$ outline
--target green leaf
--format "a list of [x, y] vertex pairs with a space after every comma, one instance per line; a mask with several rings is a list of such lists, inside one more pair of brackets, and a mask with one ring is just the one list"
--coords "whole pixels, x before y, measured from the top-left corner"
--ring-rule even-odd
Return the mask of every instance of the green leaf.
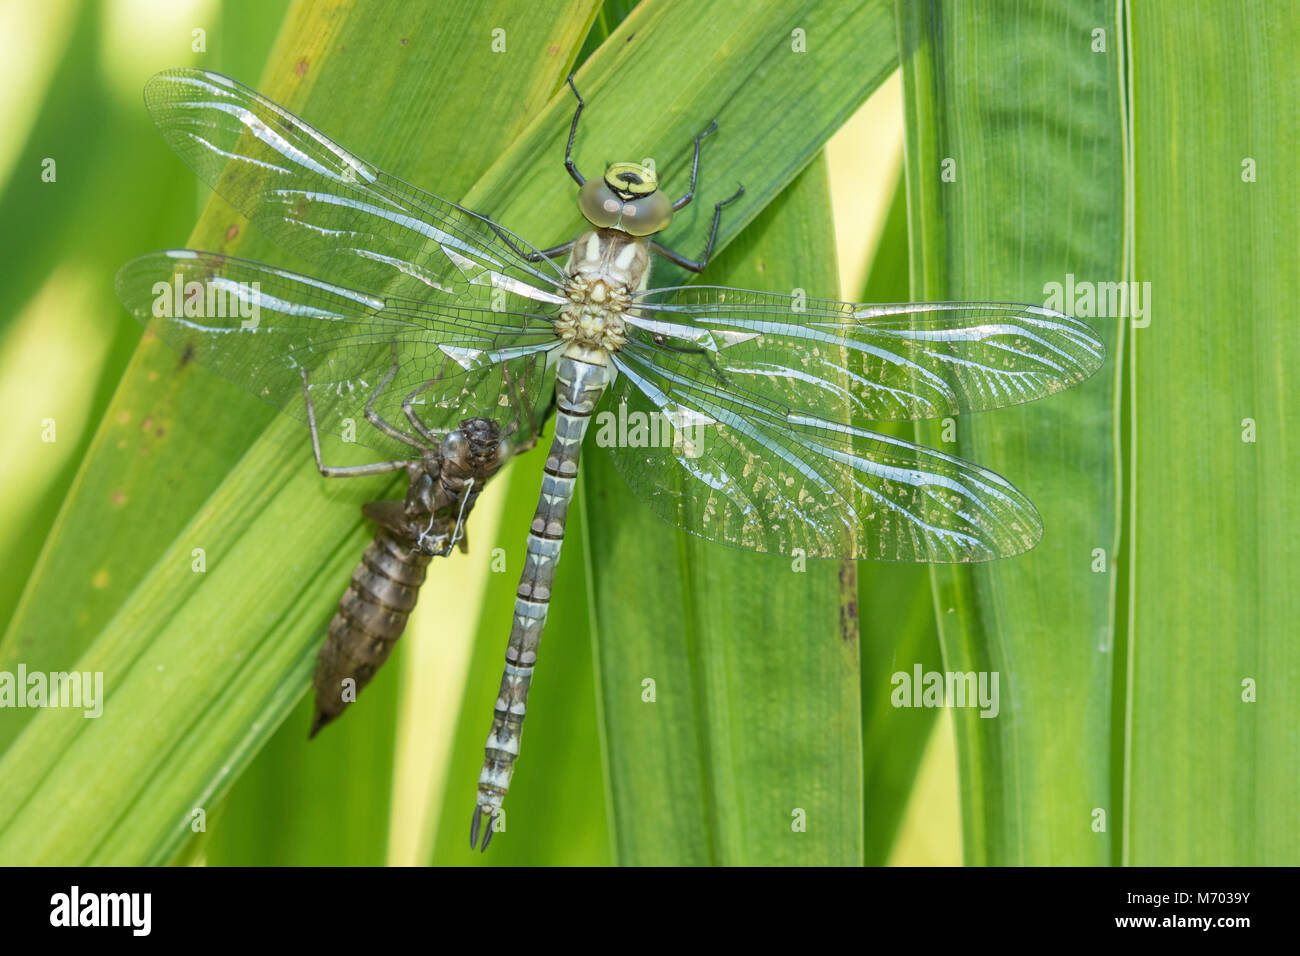
[[[1109, 828], [1117, 824], [1111, 778], [1114, 595], [1118, 529], [1116, 388], [1118, 319], [1091, 320], [1111, 348], [1107, 365], [1091, 381], [1047, 400], [956, 420], [957, 443], [944, 443], [942, 425], [921, 426], [919, 439], [992, 468], [1010, 479], [1036, 503], [1047, 527], [1042, 542], [1029, 554], [972, 568], [935, 567], [933, 575], [945, 670], [998, 675], [998, 715], [987, 720], [976, 707], [955, 709], [966, 863], [970, 864], [1100, 864], [1112, 861], [1110, 831], [1094, 832], [1094, 808], [1106, 811]], [[919, 299], [983, 299], [1044, 303], [1050, 282], [1065, 283], [1067, 274], [1097, 283], [1124, 279], [1124, 165], [1121, 34], [1114, 5], [1100, 2], [1064, 5], [1002, 4], [995, 13], [972, 5], [900, 2], [897, 6], [906, 103], [908, 199], [912, 238], [912, 295]], [[1105, 53], [1091, 52], [1096, 28], [1110, 39]], [[1102, 572], [1093, 572], [1097, 548], [1106, 555]]]
[[[705, 864], [858, 863], [861, 859], [861, 754], [855, 564], [804, 560], [740, 552], [678, 532], [629, 495], [603, 450], [591, 449], [584, 459], [583, 497], [597, 625], [594, 629], [617, 861], [636, 865]], [[776, 291], [838, 288], [825, 168], [820, 160], [801, 175], [710, 270], [711, 282]]]
[[[793, 859], [795, 851], [842, 861], [860, 860], [860, 775], [856, 693], [835, 682], [857, 649], [845, 650], [840, 607], [851, 602], [831, 566], [793, 576], [786, 561], [736, 555], [721, 546], [681, 539], [633, 496], [594, 447], [585, 454], [579, 503], [592, 544], [587, 570], [595, 598], [597, 668], [615, 855], [618, 862]], [[713, 205], [743, 177], [746, 195], [722, 221], [720, 248], [811, 159], [826, 139], [891, 70], [895, 51], [888, 5], [837, 3], [789, 9], [690, 8], [708, 16], [683, 16], [669, 5], [642, 5], [620, 26], [577, 76], [587, 102], [574, 153], [582, 170], [625, 153], [674, 147], [676, 152], [654, 154], [670, 185], [689, 160], [692, 138], [716, 115], [719, 127], [704, 149], [697, 200], [675, 219], [667, 241], [691, 254], [702, 247]], [[833, 295], [836, 288], [823, 195], [817, 213], [787, 213], [783, 228], [762, 225], [767, 244], [724, 256], [708, 271], [712, 282], [774, 282], [787, 290], [802, 282]], [[528, 730], [507, 811], [514, 832], [561, 825], [549, 807], [519, 798], [545, 721], [530, 701]], [[534, 695], [543, 696], [552, 648], [578, 634], [570, 595], [556, 591]], [[644, 724], [641, 682], [651, 661], [676, 675], [674, 700], [651, 707], [665, 714], [652, 727]], [[549, 244], [577, 233], [581, 221], [572, 208], [554, 215], [564, 226], [504, 217], [513, 228]], [[486, 713], [458, 735], [456, 763], [468, 777], [481, 762]], [[780, 691], [806, 715], [780, 735], [754, 703]], [[665, 78], [655, 88], [663, 108], [645, 113], [610, 110], [607, 104], [636, 101], [649, 74]], [[460, 860], [453, 850], [464, 839], [464, 809], [445, 819], [436, 860]], [[684, 610], [697, 645], [684, 650], [671, 608], [675, 599], [697, 602]], [[758, 617], [770, 637], [763, 647], [747, 649], [737, 671], [736, 636], [751, 637]], [[792, 672], [789, 657], [820, 628], [825, 644]], [[810, 590], [821, 598], [819, 624], [788, 616], [788, 609], [807, 606]], [[557, 589], [579, 570], [573, 556], [583, 525], [574, 526]], [[495, 665], [470, 680], [486, 697], [498, 686], [500, 650]], [[815, 821], [791, 843], [791, 812], [806, 808]], [[526, 155], [556, 155], [556, 142], [524, 137]], [[818, 717], [826, 718], [803, 755], [792, 749]], [[729, 675], [735, 686], [714, 687], [707, 701], [699, 684]], [[794, 29], [806, 31], [810, 53], [792, 52]], [[656, 285], [685, 278], [657, 265]], [[750, 843], [739, 836], [752, 821], [765, 835]], [[818, 757], [828, 761], [810, 784], [809, 771]], [[752, 591], [736, 594], [735, 580], [755, 581]], [[781, 231], [804, 238], [806, 246], [780, 239]], [[785, 58], [789, 72], [770, 69], [775, 57]], [[716, 750], [734, 739], [734, 756]], [[744, 815], [728, 798], [753, 806]], [[712, 772], [701, 763], [706, 754], [717, 762]], [[676, 105], [693, 93], [698, 106]], [[750, 760], [744, 768], [733, 764], [742, 753]]]
[[[788, 560], [745, 554], [682, 535], [658, 519], [631, 494], [603, 453], [591, 448], [585, 456], [579, 504], [585, 516], [596, 657], [616, 860], [628, 864], [861, 862], [861, 758], [855, 568], [821, 561], [796, 571]], [[764, 187], [764, 165], [783, 162], [782, 151], [809, 141], [819, 145], [889, 72], [894, 57], [886, 7], [825, 4], [781, 27], [751, 12], [743, 24], [761, 44], [782, 36], [781, 45], [761, 59], [737, 57], [725, 79], [737, 92], [719, 112], [719, 145], [708, 152], [700, 179], [721, 168], [744, 180], [747, 200]], [[819, 162], [791, 186], [709, 270], [709, 282], [832, 295], [837, 293], [824, 166]], [[819, 73], [816, 92], [792, 89], [790, 76], [766, 69], [767, 59], [804, 56]], [[766, 131], [775, 121], [794, 128], [759, 149], [727, 130]], [[806, 28], [810, 54], [791, 53], [790, 26]], [[817, 20], [851, 10], [851, 21], [829, 35]], [[777, 165], [770, 175], [778, 187], [807, 159]], [[639, 32], [634, 15], [606, 45], [617, 47], [621, 36]], [[722, 219], [724, 239], [745, 222], [738, 216]], [[728, 151], [736, 143], [748, 153], [729, 162]], [[687, 209], [708, 216], [710, 204], [697, 202]], [[749, 77], [738, 66], [765, 64]], [[733, 187], [711, 185], [719, 198]]]
[[[935, 728], [939, 712], [931, 708], [895, 707], [895, 674], [902, 670], [912, 677], [912, 669], [919, 664], [923, 672], [943, 670], [928, 568], [922, 565], [882, 562], [858, 563], [862, 658], [862, 731], [864, 751], [864, 863], [883, 866], [888, 860], [926, 748]], [[900, 177], [860, 302], [894, 302], [907, 300], [907, 215], [905, 185]], [[904, 423], [883, 423], [880, 432], [907, 439], [912, 428]]]
[[[31, 669], [104, 671], [109, 697], [104, 718], [87, 722], [60, 710], [7, 714], [0, 735], [0, 859], [16, 863], [143, 862], [167, 860], [189, 833], [192, 810], [211, 807], [302, 694], [325, 623], [366, 535], [355, 511], [361, 490], [324, 488], [306, 456], [303, 430], [153, 343], [143, 343], [106, 415], [0, 648], [0, 669], [22, 661]], [[559, 82], [590, 18], [590, 5], [510, 15], [508, 67], [490, 57], [491, 33], [506, 9], [447, 4], [413, 9], [360, 4], [340, 9], [294, 8], [260, 88], [346, 144], [407, 179], [456, 196], [486, 158], [506, 150], [468, 194], [467, 202], [541, 243], [571, 235], [579, 223], [560, 162], [572, 104]], [[724, 245], [811, 160], [827, 137], [890, 69], [892, 26], [887, 4], [819, 4], [757, 11], [738, 1], [701, 10], [690, 3], [665, 3], [639, 8], [578, 77], [591, 103], [577, 157], [587, 167], [606, 149], [676, 148], [658, 157], [661, 169], [682, 169], [693, 137], [714, 116], [745, 134], [713, 137], [707, 166], [744, 178], [749, 191], [720, 233]], [[236, 217], [213, 201], [192, 238], [193, 245], [267, 259], [269, 249], [245, 236]], [[702, 243], [707, 192], [673, 232]], [[806, 31], [809, 53], [791, 51], [794, 29]], [[546, 100], [540, 115], [509, 144], [511, 134]], [[790, 57], [787, 71], [764, 68], [773, 56]], [[644, 100], [652, 89], [654, 109], [625, 109]]]
[[[188, 832], [193, 808], [209, 809], [302, 693], [326, 622], [364, 542], [356, 489], [320, 489], [301, 428], [154, 343], [143, 344], [113, 401], [33, 575], [0, 652], [0, 669], [104, 671], [108, 700], [103, 718], [88, 721], [63, 710], [9, 711], [0, 727], [0, 807], [0, 859], [16, 862], [142, 862], [166, 860]], [[378, 3], [338, 9], [296, 8], [284, 30], [262, 89], [307, 116], [401, 175], [457, 195], [559, 85], [567, 67], [559, 51], [577, 49], [593, 6], [576, 2], [564, 18], [541, 8], [511, 17], [514, 54], [493, 54], [490, 37], [506, 9], [469, 3], [405, 10]], [[192, 238], [193, 245], [267, 258], [265, 243], [246, 242], [234, 214], [214, 200]], [[410, 104], [440, 103], [439, 115], [417, 123]], [[429, 135], [440, 130], [479, 129], [486, 131], [471, 138]], [[202, 549], [206, 572], [191, 571], [195, 548]], [[42, 824], [53, 806], [61, 807], [58, 827]], [[514, 55], [510, 69], [497, 77], [502, 55]]]
[[[146, 45], [136, 34], [105, 38], [102, 13], [92, 6], [63, 4], [27, 12], [47, 37], [20, 31], [25, 43], [62, 57], [43, 91], [29, 76], [18, 94], [33, 112], [31, 129], [3, 127], [3, 136], [28, 148], [19, 175], [11, 175], [0, 200], [5, 222], [42, 223], [41, 228], [0, 230], [0, 257], [6, 264], [7, 280], [0, 289], [0, 376], [5, 386], [0, 398], [24, 423], [54, 419], [57, 440], [46, 443], [34, 428], [13, 428], [7, 444], [0, 447], [0, 483], [5, 489], [0, 516], [0, 620], [8, 621], [121, 375], [139, 339], [140, 325], [112, 306], [112, 280], [127, 250], [143, 250], [164, 242], [174, 245], [194, 223], [194, 175], [166, 150], [144, 151], [139, 144], [158, 140], [138, 95], [145, 68], [127, 100], [113, 89], [117, 74], [104, 61], [105, 48]], [[286, 1], [233, 0], [224, 4], [220, 21], [211, 21], [210, 39], [224, 47], [207, 60], [221, 70], [239, 73], [264, 62]], [[25, 172], [46, 158], [56, 159], [56, 181], [47, 183]], [[0, 714], [0, 739], [5, 739], [6, 718]], [[95, 594], [80, 594], [76, 602], [95, 601]]]
[[1127, 712], [1122, 734], [1125, 771], [1122, 862], [1135, 865], [1295, 865], [1300, 862], [1300, 645], [1297, 641], [1300, 504], [1300, 444], [1294, 436], [1294, 381], [1300, 358], [1295, 316], [1300, 293], [1295, 224], [1300, 202], [1294, 159], [1300, 152], [1300, 91], [1294, 79], [1294, 52], [1300, 45], [1300, 16], [1293, 5], [1248, 2], [1199, 6], [1129, 4], [1133, 117], [1133, 278], [1150, 285], [1150, 312], [1128, 333], [1132, 359], [1127, 385], [1129, 499], [1127, 590]]

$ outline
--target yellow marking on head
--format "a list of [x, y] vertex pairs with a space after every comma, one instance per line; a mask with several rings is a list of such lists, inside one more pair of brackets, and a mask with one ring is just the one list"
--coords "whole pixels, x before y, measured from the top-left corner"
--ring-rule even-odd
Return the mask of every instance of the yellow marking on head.
[[653, 165], [627, 162], [609, 164], [604, 175], [604, 181], [614, 192], [627, 200], [652, 194], [658, 189], [658, 179]]

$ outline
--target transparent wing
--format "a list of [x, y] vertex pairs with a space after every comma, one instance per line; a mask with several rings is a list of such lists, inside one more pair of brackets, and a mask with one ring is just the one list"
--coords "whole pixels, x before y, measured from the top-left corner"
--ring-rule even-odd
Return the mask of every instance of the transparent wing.
[[554, 289], [565, 277], [552, 261], [528, 262], [523, 253], [536, 251], [531, 245], [486, 218], [408, 184], [352, 154], [286, 110], [246, 86], [220, 74], [194, 69], [171, 69], [155, 75], [144, 88], [147, 108], [166, 141], [199, 177], [278, 244], [321, 265], [333, 279], [357, 287], [422, 299], [430, 290], [459, 296], [467, 284], [501, 288], [538, 301], [559, 302]]
[[617, 469], [654, 512], [681, 529], [737, 548], [790, 555], [800, 548], [807, 556], [945, 563], [979, 561], [1017, 554], [1034, 546], [1043, 530], [1033, 504], [1001, 476], [958, 458], [896, 438], [795, 412], [756, 393], [726, 393], [715, 389], [692, 356], [643, 348], [619, 353], [614, 359], [619, 372], [605, 416], [596, 419], [597, 444], [609, 446]]
[[403, 406], [407, 401], [429, 431], [445, 432], [470, 415], [495, 418], [521, 442], [536, 431], [533, 414], [547, 394], [547, 353], [557, 344], [548, 316], [524, 312], [499, 312], [456, 301], [432, 303], [375, 295], [253, 262], [189, 249], [146, 254], [125, 264], [115, 277], [118, 294], [126, 308], [187, 361], [192, 360], [229, 379], [288, 414], [306, 421], [303, 393], [305, 374], [321, 432], [338, 432], [353, 423], [356, 439], [393, 457], [411, 457], [419, 452], [367, 420], [366, 409], [409, 435], [414, 428]]
[[1049, 309], [1021, 304], [962, 302], [865, 305], [722, 287], [688, 286], [650, 290], [639, 299], [644, 306], [639, 339], [644, 344], [652, 333], [698, 349], [699, 369], [708, 371], [720, 391], [752, 392], [797, 412], [832, 420], [883, 421], [925, 419], [1016, 404], [1043, 397], [1083, 381], [1103, 364], [1105, 347], [1086, 323]]

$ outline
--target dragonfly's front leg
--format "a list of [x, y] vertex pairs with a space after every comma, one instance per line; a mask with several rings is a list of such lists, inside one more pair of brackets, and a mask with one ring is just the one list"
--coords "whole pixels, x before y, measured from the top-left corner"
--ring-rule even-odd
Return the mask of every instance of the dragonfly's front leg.
[[717, 129], [717, 122], [716, 117], [705, 130], [696, 136], [693, 142], [694, 151], [690, 183], [687, 193], [674, 202], [671, 208], [675, 212], [689, 204], [694, 196], [699, 166], [701, 141]]
[[674, 251], [668, 249], [656, 241], [652, 241], [650, 245], [655, 252], [677, 265], [695, 273], [701, 273], [711, 259], [719, 227], [722, 209], [739, 198], [744, 194], [744, 187], [742, 184], [733, 195], [715, 204], [714, 216], [709, 238], [703, 255], [699, 261], [692, 260]]
[[565, 154], [565, 168], [580, 187], [585, 183], [585, 179], [577, 168], [572, 158], [572, 152], [576, 136], [576, 132], [580, 116], [585, 106], [585, 102], [576, 88], [572, 72], [568, 77], [567, 81], [578, 102], [572, 121]]

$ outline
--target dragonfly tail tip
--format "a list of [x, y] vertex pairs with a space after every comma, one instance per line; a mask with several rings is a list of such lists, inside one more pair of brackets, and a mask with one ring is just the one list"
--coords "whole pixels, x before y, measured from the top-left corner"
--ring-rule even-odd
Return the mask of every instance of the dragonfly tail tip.
[[478, 838], [481, 824], [484, 818], [484, 808], [476, 805], [471, 822], [471, 838], [470, 843], [471, 849], [479, 848], [481, 852], [485, 852], [491, 840], [494, 830], [495, 812], [489, 812], [486, 816], [486, 824], [480, 846]]

